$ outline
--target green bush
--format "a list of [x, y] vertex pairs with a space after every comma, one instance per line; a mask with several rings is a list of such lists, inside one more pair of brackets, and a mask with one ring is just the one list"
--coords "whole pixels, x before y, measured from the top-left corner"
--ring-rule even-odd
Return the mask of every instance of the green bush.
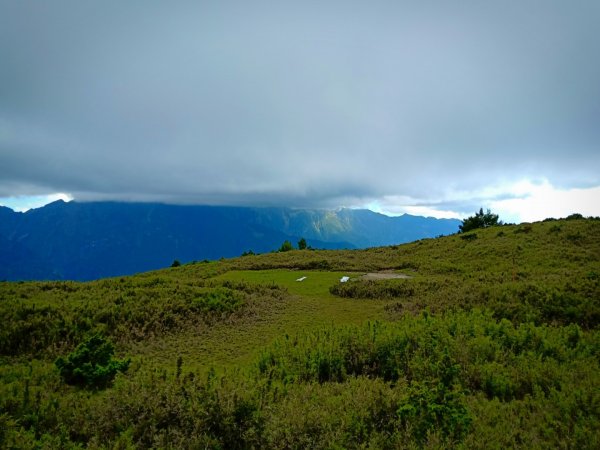
[[217, 288], [208, 289], [192, 301], [192, 310], [195, 310], [206, 313], [211, 312], [216, 312], [220, 313], [225, 312], [232, 312], [240, 308], [244, 303], [244, 297], [240, 292], [226, 287], [215, 287]]
[[345, 298], [379, 299], [398, 298], [405, 298], [414, 296], [414, 288], [410, 282], [406, 280], [383, 280], [379, 281], [368, 280], [364, 281], [352, 281], [345, 283], [337, 283], [329, 288], [330, 294]]
[[583, 219], [583, 218], [582, 214], [576, 213], [575, 213], [566, 217], [566, 220], [579, 220]]
[[293, 250], [293, 246], [290, 241], [287, 240], [283, 242], [283, 243], [279, 249], [278, 251], [281, 252], [286, 252], [292, 250]]
[[461, 393], [458, 393], [443, 383], [429, 383], [414, 381], [408, 390], [408, 397], [398, 410], [398, 415], [405, 427], [411, 430], [416, 441], [421, 445], [426, 443], [429, 433], [438, 432], [445, 439], [449, 438], [458, 441], [462, 440], [470, 430], [473, 418], [464, 404], [464, 399]]
[[515, 229], [514, 233], [516, 234], [521, 233], [527, 234], [531, 232], [532, 230], [532, 225], [530, 224], [522, 224], [521, 226], [516, 229]]
[[475, 229], [482, 228], [486, 228], [491, 226], [502, 225], [503, 221], [499, 221], [499, 216], [496, 214], [494, 214], [488, 209], [486, 213], [483, 212], [483, 208], [480, 208], [480, 211], [469, 217], [463, 220], [462, 224], [459, 227], [460, 232], [464, 233]]
[[119, 361], [112, 358], [114, 353], [114, 347], [112, 343], [97, 335], [95, 335], [84, 342], [77, 346], [77, 348], [65, 358], [59, 357], [55, 362], [56, 367], [58, 368], [61, 376], [67, 384], [76, 385], [92, 388], [100, 388], [105, 387], [112, 382], [117, 372], [123, 372], [127, 370], [130, 363], [129, 359]]

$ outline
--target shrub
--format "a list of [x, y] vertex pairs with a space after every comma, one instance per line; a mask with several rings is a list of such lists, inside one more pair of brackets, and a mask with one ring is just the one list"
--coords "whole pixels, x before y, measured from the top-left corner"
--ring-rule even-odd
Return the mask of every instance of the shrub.
[[566, 239], [573, 243], [577, 244], [581, 242], [584, 238], [582, 234], [579, 232], [575, 232], [577, 233], [571, 233], [566, 236]]
[[208, 313], [213, 312], [219, 313], [232, 312], [240, 308], [244, 303], [244, 296], [238, 291], [224, 286], [209, 289], [202, 293], [192, 300], [192, 310]]
[[526, 234], [530, 233], [532, 230], [532, 225], [527, 223], [521, 226], [514, 231], [515, 234], [523, 233]]
[[368, 280], [366, 281], [354, 281], [346, 283], [337, 283], [329, 288], [329, 292], [334, 295], [344, 298], [382, 299], [383, 298], [404, 298], [414, 296], [414, 286], [405, 280], [390, 280], [374, 281]]
[[311, 260], [304, 263], [300, 263], [299, 262], [298, 267], [305, 270], [329, 270], [333, 267], [332, 266], [329, 261], [323, 259], [321, 260]]
[[437, 430], [444, 440], [448, 438], [458, 441], [462, 440], [470, 430], [473, 418], [465, 405], [462, 393], [454, 390], [443, 382], [435, 383], [414, 381], [409, 388], [409, 395], [407, 401], [398, 408], [398, 415], [401, 420], [412, 432], [419, 445], [424, 445], [429, 434]]
[[294, 249], [290, 241], [287, 240], [283, 242], [283, 243], [279, 249], [278, 251], [281, 252], [286, 252]]
[[566, 220], [578, 220], [583, 219], [583, 218], [582, 214], [576, 213], [575, 213], [566, 217]]
[[488, 209], [486, 213], [484, 213], [482, 208], [480, 208], [480, 211], [473, 216], [464, 219], [462, 223], [459, 227], [460, 232], [464, 233], [478, 228], [486, 228], [492, 226], [498, 225], [502, 225], [503, 221], [499, 221], [499, 216], [496, 214], [494, 214]]
[[181, 266], [181, 262], [178, 260], [174, 260], [172, 264], [171, 263], [171, 267], [177, 267]]
[[67, 384], [76, 385], [92, 388], [100, 388], [105, 387], [111, 383], [118, 371], [125, 372], [128, 368], [130, 363], [129, 359], [119, 361], [112, 358], [114, 353], [114, 345], [97, 334], [78, 345], [76, 349], [65, 358], [59, 357], [55, 362], [62, 378]]

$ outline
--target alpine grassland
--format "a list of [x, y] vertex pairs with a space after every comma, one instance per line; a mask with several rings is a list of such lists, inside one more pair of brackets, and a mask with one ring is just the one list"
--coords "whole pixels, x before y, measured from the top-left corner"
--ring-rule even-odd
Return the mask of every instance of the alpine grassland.
[[0, 282], [0, 448], [163, 448], [167, 449], [336, 448], [600, 449], [600, 220], [573, 217], [528, 224], [492, 226], [402, 245], [361, 250], [288, 250], [264, 254], [247, 253], [239, 258], [183, 264], [153, 272], [89, 282]]

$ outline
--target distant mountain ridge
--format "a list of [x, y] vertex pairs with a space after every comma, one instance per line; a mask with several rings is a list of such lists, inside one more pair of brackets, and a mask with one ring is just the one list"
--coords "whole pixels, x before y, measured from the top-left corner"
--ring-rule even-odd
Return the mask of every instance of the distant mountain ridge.
[[460, 221], [452, 219], [437, 219], [406, 215], [390, 217], [367, 210], [324, 210], [211, 206], [188, 206], [147, 203], [90, 202], [90, 203], [58, 201], [21, 214], [0, 206], [0, 279], [12, 280], [29, 279], [62, 279], [85, 280], [130, 274], [165, 267], [176, 258], [182, 262], [238, 256], [247, 249], [259, 253], [277, 250], [284, 240], [290, 240], [294, 245], [303, 236], [311, 247], [331, 249], [368, 247], [397, 244], [457, 232]]

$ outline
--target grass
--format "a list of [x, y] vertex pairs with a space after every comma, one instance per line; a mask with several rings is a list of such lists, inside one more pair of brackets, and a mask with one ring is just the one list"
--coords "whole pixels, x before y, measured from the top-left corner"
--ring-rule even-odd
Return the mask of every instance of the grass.
[[[449, 448], [550, 448], [598, 448], [600, 444], [600, 220], [562, 220], [491, 228], [398, 246], [348, 251], [292, 251], [189, 264], [153, 272], [86, 283], [66, 282], [0, 282], [0, 447], [27, 448], [149, 448]], [[53, 361], [96, 332], [115, 342], [117, 358], [131, 358], [130, 368], [103, 391], [65, 386]], [[412, 278], [363, 282], [358, 275], [385, 270], [409, 274]], [[338, 282], [343, 275], [353, 278], [347, 284]]]
[[[338, 281], [343, 276], [348, 274], [341, 272], [306, 271], [282, 269], [276, 269], [274, 270], [235, 270], [229, 271], [217, 277], [219, 279], [238, 281], [243, 281], [262, 284], [273, 284], [285, 287], [292, 294], [305, 296], [318, 297], [326, 296], [330, 285]], [[300, 282], [295, 280], [302, 277], [307, 277], [304, 281]]]
[[[387, 314], [384, 308], [389, 302], [383, 300], [363, 303], [334, 296], [329, 293], [329, 287], [338, 282], [343, 275], [353, 275], [349, 272], [322, 272], [292, 271], [285, 269], [260, 271], [230, 271], [216, 277], [215, 280], [251, 283], [266, 285], [275, 285], [285, 288], [289, 294], [284, 300], [263, 309], [249, 320], [232, 322], [219, 323], [206, 330], [189, 329], [185, 332], [166, 336], [155, 340], [150, 344], [144, 341], [130, 351], [135, 354], [143, 355], [147, 364], [164, 367], [172, 367], [176, 358], [182, 355], [187, 366], [199, 370], [207, 370], [214, 367], [218, 370], [229, 369], [251, 363], [260, 353], [261, 349], [273, 342], [278, 337], [295, 334], [316, 326], [338, 324], [359, 324], [365, 321], [383, 319]], [[308, 278], [301, 282], [295, 281], [303, 275]]]

